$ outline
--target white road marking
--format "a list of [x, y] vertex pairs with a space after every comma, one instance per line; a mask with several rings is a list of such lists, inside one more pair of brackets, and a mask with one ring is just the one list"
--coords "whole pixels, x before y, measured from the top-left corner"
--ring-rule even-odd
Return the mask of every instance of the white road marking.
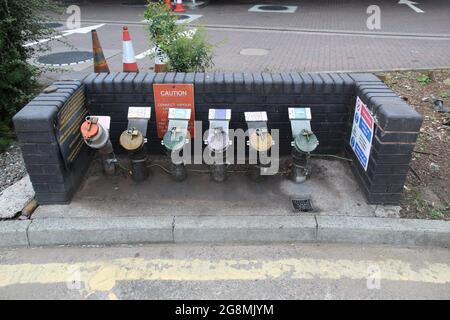
[[152, 48], [137, 55], [134, 57], [138, 60], [141, 60], [148, 56], [153, 54], [155, 51], [155, 47]]
[[106, 24], [100, 24], [96, 25], [87, 27], [79, 28], [71, 30], [67, 30], [62, 33], [62, 35], [58, 35], [47, 39], [42, 39], [38, 41], [25, 44], [24, 47], [28, 47], [48, 42], [52, 40], [58, 39], [64, 37], [66, 37], [73, 34], [86, 34], [92, 31], [93, 30], [98, 29], [104, 26]]
[[425, 12], [416, 6], [415, 5], [419, 3], [413, 1], [407, 0], [399, 0], [398, 4], [404, 4], [411, 8], [413, 10], [417, 13], [423, 13]]

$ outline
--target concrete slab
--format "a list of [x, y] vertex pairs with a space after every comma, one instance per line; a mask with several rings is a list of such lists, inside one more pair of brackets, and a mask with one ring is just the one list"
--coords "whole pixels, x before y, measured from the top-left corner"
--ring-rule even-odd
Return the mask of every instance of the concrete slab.
[[0, 194], [0, 219], [8, 219], [14, 217], [17, 213], [21, 212], [24, 207], [34, 198], [35, 193], [28, 175], [26, 176], [11, 186], [4, 190]]
[[[311, 195], [316, 215], [373, 216], [375, 208], [367, 204], [355, 181], [346, 162], [317, 159], [313, 159], [313, 168], [311, 179], [303, 184], [295, 184], [282, 175], [270, 176], [263, 182], [252, 182], [243, 172], [229, 173], [229, 179], [223, 183], [216, 183], [210, 180], [209, 174], [202, 172], [208, 168], [190, 167], [196, 172], [188, 171], [188, 179], [180, 183], [175, 182], [164, 171], [156, 167], [152, 168], [152, 176], [146, 181], [138, 185], [123, 173], [111, 178], [103, 176], [96, 161], [92, 166], [82, 187], [69, 205], [40, 206], [33, 215], [33, 219], [64, 217], [94, 218], [127, 217], [145, 217], [159, 215], [213, 215], [218, 216], [241, 215], [274, 215], [291, 216], [299, 214], [293, 212], [291, 199], [306, 195]], [[163, 162], [161, 158], [155, 157], [152, 161], [168, 167], [168, 163]], [[287, 170], [281, 167], [280, 171]]]
[[174, 242], [185, 243], [205, 242], [208, 243], [236, 243], [275, 242], [314, 242], [316, 239], [316, 219], [312, 216], [306, 217], [296, 216], [283, 217], [277, 216], [179, 216], [175, 217]]
[[402, 219], [384, 218], [357, 217], [345, 217], [317, 216], [318, 230], [318, 242], [370, 244], [380, 244], [401, 245], [405, 246], [410, 245], [422, 245], [450, 247], [450, 222], [442, 221]]
[[31, 222], [31, 221], [27, 220], [21, 221], [18, 220], [14, 221], [0, 221], [0, 247], [27, 246], [28, 244], [27, 234], [27, 230]]
[[173, 216], [153, 216], [149, 217], [142, 217], [138, 219], [134, 218], [126, 217], [111, 218], [107, 219], [101, 218], [88, 218], [84, 219], [76, 218], [54, 219], [41, 219], [33, 220], [28, 231], [28, 237], [30, 245], [35, 246], [66, 245], [96, 245], [150, 243], [161, 243], [173, 241]]

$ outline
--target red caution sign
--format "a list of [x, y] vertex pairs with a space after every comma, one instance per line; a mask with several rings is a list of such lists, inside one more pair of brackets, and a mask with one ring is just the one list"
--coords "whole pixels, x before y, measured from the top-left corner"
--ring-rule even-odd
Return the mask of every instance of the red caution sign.
[[189, 127], [188, 127], [191, 137], [194, 137], [195, 132], [194, 129], [195, 114], [194, 99], [194, 89], [193, 84], [153, 84], [155, 107], [157, 129], [158, 137], [162, 139], [167, 130], [168, 122], [168, 114], [169, 108], [178, 108], [191, 109], [191, 117], [189, 121]]

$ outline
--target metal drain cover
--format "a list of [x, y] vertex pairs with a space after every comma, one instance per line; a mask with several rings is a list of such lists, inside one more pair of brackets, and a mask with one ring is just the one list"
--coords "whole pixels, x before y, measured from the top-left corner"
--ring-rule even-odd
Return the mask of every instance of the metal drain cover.
[[44, 65], [53, 66], [65, 66], [83, 63], [93, 60], [93, 53], [86, 51], [68, 51], [64, 52], [54, 53], [42, 56], [37, 59], [37, 62]]
[[293, 13], [297, 11], [298, 6], [283, 5], [273, 4], [272, 5], [268, 4], [258, 4], [260, 5], [255, 5], [248, 10], [250, 12], [272, 13]]
[[312, 205], [312, 202], [310, 197], [302, 197], [304, 198], [300, 198], [292, 199], [292, 204], [294, 212], [303, 213], [315, 211]]
[[275, 5], [264, 5], [259, 7], [259, 10], [268, 11], [284, 11], [289, 9], [289, 8], [285, 6]]

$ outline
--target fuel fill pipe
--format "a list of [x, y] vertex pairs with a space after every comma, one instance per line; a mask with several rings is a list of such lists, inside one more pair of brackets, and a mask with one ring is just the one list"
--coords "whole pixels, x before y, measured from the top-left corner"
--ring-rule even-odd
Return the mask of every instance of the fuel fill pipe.
[[131, 165], [131, 175], [133, 180], [137, 182], [141, 182], [147, 179], [149, 175], [149, 170], [147, 166], [147, 159], [146, 140], [141, 132], [135, 128], [130, 128], [122, 133], [120, 137], [120, 144], [128, 153]]
[[103, 170], [106, 175], [114, 175], [116, 170], [116, 162], [117, 162], [109, 136], [109, 131], [107, 127], [110, 121], [109, 117], [105, 117], [105, 120], [109, 122], [104, 124], [99, 122], [99, 118], [95, 116], [88, 116], [82, 124], [80, 130], [85, 143], [91, 148], [98, 150], [102, 158], [102, 162]]

